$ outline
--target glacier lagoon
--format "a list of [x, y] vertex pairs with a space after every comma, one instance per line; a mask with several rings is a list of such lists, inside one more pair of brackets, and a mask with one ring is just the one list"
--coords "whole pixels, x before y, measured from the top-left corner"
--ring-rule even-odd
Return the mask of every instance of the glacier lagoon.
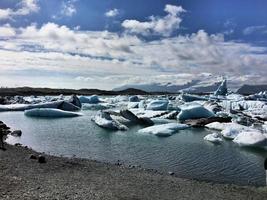
[[216, 131], [203, 128], [192, 128], [181, 130], [170, 137], [157, 137], [153, 135], [143, 134], [138, 133], [139, 129], [144, 127], [140, 125], [132, 125], [128, 131], [116, 131], [106, 130], [99, 127], [91, 121], [91, 117], [95, 115], [97, 111], [86, 110], [82, 110], [83, 116], [75, 118], [33, 118], [25, 116], [23, 112], [0, 112], [0, 118], [9, 126], [13, 129], [21, 129], [23, 133], [21, 137], [8, 136], [7, 142], [13, 144], [20, 143], [40, 152], [44, 152], [50, 154], [60, 156], [87, 158], [107, 162], [116, 163], [119, 159], [123, 164], [130, 165], [139, 165], [144, 168], [156, 169], [161, 172], [166, 173], [172, 171], [179, 177], [208, 181], [223, 183], [228, 183], [242, 185], [253, 185], [260, 186], [265, 184], [265, 172], [263, 166], [264, 160], [267, 156], [267, 152], [263, 150], [251, 148], [241, 148], [235, 143], [225, 140], [219, 145], [208, 142], [202, 139], [207, 135]]

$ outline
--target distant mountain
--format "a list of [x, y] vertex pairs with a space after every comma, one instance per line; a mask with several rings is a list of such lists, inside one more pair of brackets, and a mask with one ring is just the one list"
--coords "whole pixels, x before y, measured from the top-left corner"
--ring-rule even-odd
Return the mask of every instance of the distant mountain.
[[20, 87], [16, 88], [0, 88], [0, 97], [3, 96], [13, 96], [18, 95], [22, 96], [37, 95], [59, 95], [61, 94], [66, 95], [70, 95], [74, 94], [79, 95], [146, 95], [150, 93], [148, 93], [144, 91], [132, 88], [128, 88], [124, 90], [118, 91], [113, 91], [94, 89], [81, 89], [77, 90], [73, 89], [64, 89], [44, 88], [39, 88], [23, 87]]
[[183, 91], [187, 93], [196, 94], [201, 94], [212, 93], [217, 90], [217, 89], [221, 83], [222, 82], [214, 82], [216, 83], [204, 84], [198, 84], [188, 88], [184, 89]]
[[240, 87], [237, 91], [237, 93], [245, 95], [248, 95], [258, 93], [262, 91], [267, 91], [267, 85], [244, 85]]
[[205, 82], [198, 80], [194, 80], [184, 85], [177, 85], [169, 83], [167, 84], [153, 83], [155, 84], [136, 84], [126, 85], [113, 89], [115, 91], [126, 90], [124, 89], [130, 88], [134, 88], [142, 90], [148, 92], [161, 92], [178, 93], [182, 91], [186, 92], [187, 93], [201, 94], [206, 93], [211, 93], [215, 91], [217, 89], [221, 82]]
[[140, 90], [142, 90], [148, 92], [164, 92], [173, 93], [177, 93], [181, 90], [188, 88], [198, 83], [200, 81], [198, 80], [194, 80], [190, 82], [183, 85], [176, 85], [171, 83], [163, 84], [159, 83], [143, 84], [132, 84], [124, 85], [120, 87], [114, 88], [113, 91], [119, 91], [124, 90], [130, 88], [134, 88]]

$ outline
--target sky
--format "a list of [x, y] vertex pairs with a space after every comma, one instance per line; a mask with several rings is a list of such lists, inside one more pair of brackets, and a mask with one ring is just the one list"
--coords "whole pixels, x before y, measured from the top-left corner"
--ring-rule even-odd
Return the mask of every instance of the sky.
[[267, 0], [139, 0], [0, 0], [0, 86], [9, 87], [29, 86], [36, 87], [71, 88], [88, 88], [111, 89], [126, 84], [164, 83], [183, 84], [194, 79], [206, 80], [210, 77], [225, 77], [238, 83], [263, 84], [267, 82]]

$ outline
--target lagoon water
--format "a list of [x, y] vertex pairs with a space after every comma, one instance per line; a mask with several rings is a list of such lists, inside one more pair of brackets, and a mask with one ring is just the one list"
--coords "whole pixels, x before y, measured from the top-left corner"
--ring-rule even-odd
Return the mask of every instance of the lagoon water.
[[203, 140], [204, 136], [213, 131], [206, 129], [189, 129], [180, 131], [176, 134], [170, 137], [163, 138], [152, 135], [144, 135], [136, 132], [143, 127], [137, 126], [130, 127], [130, 131], [111, 131], [102, 129], [90, 121], [91, 117], [97, 111], [82, 111], [85, 115], [81, 117], [53, 119], [37, 118], [26, 117], [23, 112], [4, 112], [0, 113], [0, 119], [13, 129], [21, 129], [23, 133], [21, 137], [17, 138], [11, 136], [6, 140], [10, 143], [21, 143], [30, 147], [38, 151], [48, 153], [54, 155], [73, 156], [114, 163], [118, 160], [125, 164], [140, 165], [145, 168], [157, 169], [162, 172], [173, 171], [177, 176], [186, 178], [223, 183], [230, 183], [242, 185], [255, 185], [259, 186], [265, 184], [265, 172], [263, 166], [264, 159], [267, 157], [267, 152], [262, 150], [257, 149], [241, 148], [230, 141], [225, 141], [220, 145], [215, 145]]

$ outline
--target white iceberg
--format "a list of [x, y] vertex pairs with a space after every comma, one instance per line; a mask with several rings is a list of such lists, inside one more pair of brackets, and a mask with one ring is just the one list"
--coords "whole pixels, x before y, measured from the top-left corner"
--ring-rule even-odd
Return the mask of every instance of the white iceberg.
[[167, 110], [169, 102], [168, 100], [153, 100], [147, 105], [146, 109], [149, 110], [157, 111], [162, 110]]
[[191, 127], [185, 124], [173, 123], [169, 123], [167, 124], [156, 125], [145, 128], [139, 130], [138, 133], [151, 134], [158, 136], [167, 137], [165, 136], [170, 136], [179, 131], [180, 130], [186, 129]]
[[204, 118], [213, 117], [214, 115], [215, 114], [202, 106], [194, 103], [194, 104], [185, 105], [180, 108], [182, 109], [181, 111], [178, 115], [177, 118], [181, 121], [187, 120], [190, 119], [195, 119]]
[[73, 104], [66, 101], [55, 101], [53, 102], [44, 103], [34, 104], [16, 104], [4, 105], [0, 105], [0, 112], [3, 111], [22, 111], [37, 108], [52, 108], [59, 109], [67, 111], [78, 111], [81, 109]]
[[228, 139], [232, 139], [233, 140], [236, 136], [237, 138], [237, 135], [244, 129], [229, 127], [225, 128], [224, 131], [223, 129], [221, 133], [224, 138]]
[[52, 118], [69, 117], [77, 117], [82, 115], [82, 114], [74, 112], [59, 110], [61, 109], [47, 108], [34, 108], [36, 109], [25, 110], [24, 113], [26, 116], [35, 117], [43, 117]]
[[111, 118], [110, 114], [106, 112], [103, 112], [99, 111], [92, 119], [92, 121], [96, 123], [99, 126], [103, 128], [114, 130], [128, 130], [128, 128], [124, 125], [117, 121]]
[[91, 96], [80, 96], [79, 99], [81, 103], [98, 104], [97, 103], [101, 102], [98, 96], [97, 95], [93, 95]]
[[213, 134], [209, 134], [204, 137], [204, 140], [206, 140], [213, 143], [221, 143], [222, 141], [222, 139], [218, 133], [211, 133]]
[[129, 109], [138, 108], [139, 106], [139, 102], [128, 102], [128, 104], [127, 108]]
[[216, 130], [221, 131], [227, 128], [232, 128], [236, 129], [243, 130], [247, 128], [249, 127], [247, 127], [233, 122], [227, 123], [214, 122], [210, 123], [204, 126], [207, 128]]
[[238, 136], [232, 141], [234, 142], [240, 145], [240, 146], [244, 146], [257, 147], [267, 148], [267, 135], [262, 133], [258, 131], [244, 131], [238, 134]]

